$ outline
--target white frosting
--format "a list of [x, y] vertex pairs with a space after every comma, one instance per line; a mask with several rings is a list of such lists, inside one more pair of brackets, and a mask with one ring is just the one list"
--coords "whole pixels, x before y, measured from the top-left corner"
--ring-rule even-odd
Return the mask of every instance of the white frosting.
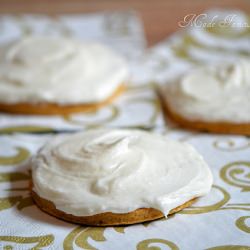
[[34, 191], [41, 197], [51, 201], [55, 204], [56, 208], [70, 214], [78, 216], [86, 216], [104, 212], [125, 213], [140, 208], [154, 208], [160, 210], [167, 216], [170, 210], [194, 198], [207, 194], [212, 186], [212, 175], [206, 163], [193, 147], [188, 144], [170, 140], [160, 135], [134, 130], [115, 130], [101, 129], [99, 130], [92, 130], [71, 135], [56, 137], [41, 149], [32, 161], [32, 172]]
[[103, 45], [89, 42], [85, 42], [64, 38], [40, 37], [28, 37], [12, 42], [11, 44], [0, 46], [0, 102], [9, 103], [27, 102], [31, 103], [46, 102], [64, 104], [89, 103], [102, 101], [110, 96], [120, 84], [127, 80], [128, 76], [128, 70], [127, 65], [122, 57]]
[[234, 123], [250, 123], [250, 60], [240, 60], [233, 63], [224, 63], [202, 67], [187, 73], [165, 87], [164, 92], [165, 98], [172, 111], [177, 113], [190, 120], [197, 120], [218, 122], [218, 121]]

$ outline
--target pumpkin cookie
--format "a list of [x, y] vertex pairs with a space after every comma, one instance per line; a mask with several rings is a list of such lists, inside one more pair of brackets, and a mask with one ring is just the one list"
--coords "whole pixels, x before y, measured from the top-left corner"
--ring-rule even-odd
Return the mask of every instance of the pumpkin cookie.
[[192, 204], [196, 198], [208, 193], [212, 184], [212, 175], [207, 165], [199, 154], [188, 144], [170, 140], [160, 135], [136, 130], [123, 130], [99, 129], [74, 134], [57, 136], [42, 148], [32, 160], [32, 196], [37, 205], [44, 211], [58, 218], [75, 223], [97, 226], [120, 225], [132, 224], [157, 219], [176, 212]]
[[[75, 216], [71, 214], [68, 214], [56, 208], [53, 202], [47, 200], [40, 197], [33, 191], [31, 191], [32, 198], [41, 210], [51, 215], [63, 220], [74, 223], [92, 226], [109, 226], [124, 225], [135, 224], [158, 219], [163, 218], [164, 214], [160, 211], [156, 209], [152, 208], [140, 208], [128, 213], [117, 213], [107, 212], [93, 215], [89, 216]], [[173, 214], [183, 209], [192, 205], [196, 201], [193, 199], [169, 211], [169, 215]]]
[[240, 60], [233, 63], [227, 63], [211, 65], [196, 69], [183, 75], [167, 85], [159, 92], [165, 109], [165, 113], [176, 122], [182, 126], [187, 128], [201, 130], [218, 133], [224, 133], [250, 135], [250, 61], [246, 60]]
[[109, 103], [120, 94], [124, 89], [124, 85], [129, 78], [128, 67], [123, 57], [104, 45], [92, 42], [84, 42], [66, 38], [44, 37], [29, 36], [12, 42], [6, 45], [1, 45], [0, 50], [0, 111], [22, 114], [40, 114], [44, 115], [57, 114], [66, 114], [74, 112], [86, 112], [95, 110]]
[[110, 97], [103, 101], [98, 103], [81, 104], [67, 105], [62, 105], [64, 106], [54, 103], [40, 103], [36, 104], [24, 103], [8, 104], [0, 103], [0, 111], [10, 113], [16, 114], [37, 115], [65, 115], [73, 113], [82, 112], [93, 112], [106, 105], [112, 103], [113, 100], [123, 93], [125, 89], [125, 85], [121, 84]]

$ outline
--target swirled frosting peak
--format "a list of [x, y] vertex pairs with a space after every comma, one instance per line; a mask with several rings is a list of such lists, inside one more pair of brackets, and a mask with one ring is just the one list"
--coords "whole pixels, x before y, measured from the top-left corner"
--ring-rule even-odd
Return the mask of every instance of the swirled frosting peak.
[[205, 66], [191, 71], [179, 77], [172, 83], [166, 86], [164, 94], [171, 109], [177, 113], [189, 119], [194, 120], [216, 121], [218, 122], [223, 121], [235, 123], [246, 123], [250, 122], [250, 60], [243, 59], [233, 62], [225, 62], [218, 64]]
[[112, 95], [116, 88], [127, 80], [128, 76], [128, 68], [123, 58], [112, 50], [101, 44], [90, 42], [86, 42], [65, 38], [30, 36], [14, 41], [9, 44], [0, 46], [0, 102], [7, 103], [11, 103], [26, 102], [30, 103], [45, 102], [64, 104], [90, 103], [102, 101]]
[[160, 135], [134, 130], [122, 130], [98, 129], [75, 134], [56, 137], [45, 145], [32, 160], [32, 172], [34, 191], [41, 197], [53, 202], [58, 209], [77, 216], [86, 216], [104, 212], [125, 213], [139, 208], [148, 207], [159, 209], [167, 216], [170, 210], [194, 198], [208, 193], [212, 184], [212, 178], [210, 170], [202, 158], [190, 145], [170, 140]]

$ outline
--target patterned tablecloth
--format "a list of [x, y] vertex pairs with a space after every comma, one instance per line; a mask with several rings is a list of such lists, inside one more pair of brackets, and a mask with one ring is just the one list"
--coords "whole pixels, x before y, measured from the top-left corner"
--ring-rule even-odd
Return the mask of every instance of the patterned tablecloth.
[[[87, 39], [97, 39], [114, 47], [126, 56], [131, 67], [132, 75], [129, 87], [125, 94], [112, 104], [95, 113], [48, 117], [13, 116], [0, 114], [0, 249], [99, 249], [104, 250], [155, 249], [217, 249], [250, 249], [250, 141], [248, 137], [210, 134], [182, 130], [168, 120], [165, 126], [160, 105], [154, 90], [155, 86], [194, 66], [219, 60], [233, 60], [237, 57], [250, 57], [250, 27], [227, 28], [218, 24], [220, 18], [224, 19], [230, 12], [212, 10], [208, 14], [208, 19], [216, 15], [216, 24], [211, 27], [198, 27], [190, 24], [188, 29], [182, 29], [165, 41], [150, 50], [144, 51], [145, 42], [140, 21], [133, 12], [111, 13], [81, 16], [67, 16], [50, 18], [42, 16], [0, 16], [0, 42], [6, 42], [19, 36], [34, 33], [53, 35], [75, 36]], [[83, 227], [62, 221], [43, 213], [33, 204], [29, 192], [30, 168], [27, 160], [54, 134], [43, 134], [45, 132], [87, 129], [101, 126], [114, 127], [136, 127], [161, 133], [174, 139], [191, 143], [204, 157], [210, 166], [214, 177], [214, 183], [211, 193], [201, 199], [191, 207], [166, 219], [125, 227], [109, 227], [105, 228]], [[250, 24], [249, 18], [244, 13], [233, 11], [236, 16], [234, 22]], [[38, 132], [42, 134], [27, 134], [19, 132]]]

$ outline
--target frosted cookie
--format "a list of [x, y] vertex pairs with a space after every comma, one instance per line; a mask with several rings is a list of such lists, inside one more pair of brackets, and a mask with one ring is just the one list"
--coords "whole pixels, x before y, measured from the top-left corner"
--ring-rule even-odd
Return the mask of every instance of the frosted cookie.
[[219, 133], [232, 133], [250, 135], [250, 60], [240, 60], [233, 63], [224, 62], [220, 64], [212, 65], [196, 69], [183, 75], [174, 81], [164, 87], [161, 93], [162, 100], [167, 114], [175, 121], [184, 127], [201, 130]]
[[30, 37], [22, 38], [11, 43], [0, 47], [0, 111], [15, 113], [34, 114], [66, 114], [74, 112], [91, 111], [109, 103], [124, 90], [124, 85], [128, 78], [128, 67], [123, 57], [105, 46], [97, 43], [89, 42], [84, 42], [66, 38], [38, 37]]
[[157, 219], [180, 210], [190, 205], [196, 198], [209, 193], [212, 183], [212, 175], [206, 163], [193, 147], [188, 144], [170, 140], [160, 135], [136, 130], [116, 130], [100, 129], [69, 135], [57, 136], [41, 149], [32, 160], [32, 196], [38, 206], [44, 211], [63, 220], [82, 224], [98, 226], [132, 224]]

